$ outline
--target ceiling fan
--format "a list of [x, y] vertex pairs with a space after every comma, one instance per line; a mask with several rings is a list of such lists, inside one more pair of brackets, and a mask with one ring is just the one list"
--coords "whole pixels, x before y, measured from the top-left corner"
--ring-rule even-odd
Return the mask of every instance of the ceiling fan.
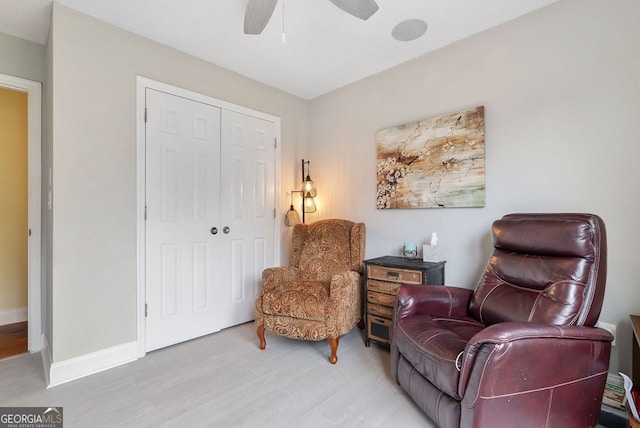
[[[249, 0], [245, 13], [244, 22], [244, 34], [261, 34], [269, 21], [274, 11], [277, 0]], [[332, 3], [344, 11], [363, 20], [367, 20], [370, 17], [378, 10], [378, 6], [374, 0], [328, 0]]]

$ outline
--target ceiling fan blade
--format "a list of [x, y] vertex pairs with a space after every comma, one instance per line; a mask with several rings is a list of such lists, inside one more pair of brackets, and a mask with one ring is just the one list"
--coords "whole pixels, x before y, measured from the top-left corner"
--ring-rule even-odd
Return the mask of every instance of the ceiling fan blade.
[[244, 20], [244, 34], [261, 34], [269, 21], [274, 11], [277, 1], [278, 0], [249, 0], [245, 13]]
[[328, 0], [332, 3], [344, 11], [350, 14], [363, 20], [367, 20], [369, 18], [378, 10], [378, 6], [374, 0]]

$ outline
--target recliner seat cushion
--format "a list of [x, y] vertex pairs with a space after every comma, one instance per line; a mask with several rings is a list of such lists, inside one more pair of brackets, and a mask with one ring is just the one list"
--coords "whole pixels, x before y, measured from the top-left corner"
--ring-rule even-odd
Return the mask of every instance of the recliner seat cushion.
[[328, 282], [314, 281], [293, 281], [279, 284], [272, 288], [269, 293], [263, 294], [262, 301], [262, 310], [264, 314], [284, 316], [294, 318], [315, 321], [325, 321], [327, 315], [329, 296], [329, 289], [330, 285]]
[[464, 350], [467, 343], [475, 334], [486, 327], [469, 317], [459, 319], [441, 318], [432, 317], [424, 314], [416, 316], [410, 316], [398, 321], [394, 339], [396, 345], [402, 355], [414, 368], [418, 372], [441, 391], [453, 398], [459, 400], [458, 387], [459, 372], [456, 367], [456, 360], [459, 354]]

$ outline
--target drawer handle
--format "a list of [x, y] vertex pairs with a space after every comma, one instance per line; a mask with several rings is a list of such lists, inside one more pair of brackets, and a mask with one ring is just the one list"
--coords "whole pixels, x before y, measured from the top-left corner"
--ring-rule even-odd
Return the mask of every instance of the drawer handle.
[[396, 279], [399, 278], [399, 273], [397, 272], [387, 272], [387, 276], [388, 278], [391, 277]]

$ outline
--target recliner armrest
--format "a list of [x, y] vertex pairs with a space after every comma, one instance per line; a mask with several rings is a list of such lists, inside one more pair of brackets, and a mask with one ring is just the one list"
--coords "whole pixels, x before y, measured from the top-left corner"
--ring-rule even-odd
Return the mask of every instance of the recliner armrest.
[[525, 322], [504, 322], [487, 327], [477, 334], [468, 342], [463, 355], [459, 384], [459, 392], [468, 406], [472, 406], [480, 396], [522, 394], [532, 390], [552, 387], [592, 376], [600, 375], [608, 370], [610, 346], [613, 336], [605, 330], [593, 327], [544, 325]]
[[489, 326], [474, 336], [467, 344], [467, 352], [484, 342], [503, 343], [516, 340], [521, 340], [529, 338], [554, 338], [567, 339], [613, 341], [613, 336], [604, 329], [594, 327], [574, 326], [560, 326], [546, 325], [524, 322], [504, 322]]
[[467, 315], [467, 309], [473, 291], [465, 288], [433, 285], [420, 286], [408, 285], [404, 285], [397, 288], [396, 315], [398, 320], [412, 315], [425, 314], [432, 316], [447, 317], [463, 317]]

